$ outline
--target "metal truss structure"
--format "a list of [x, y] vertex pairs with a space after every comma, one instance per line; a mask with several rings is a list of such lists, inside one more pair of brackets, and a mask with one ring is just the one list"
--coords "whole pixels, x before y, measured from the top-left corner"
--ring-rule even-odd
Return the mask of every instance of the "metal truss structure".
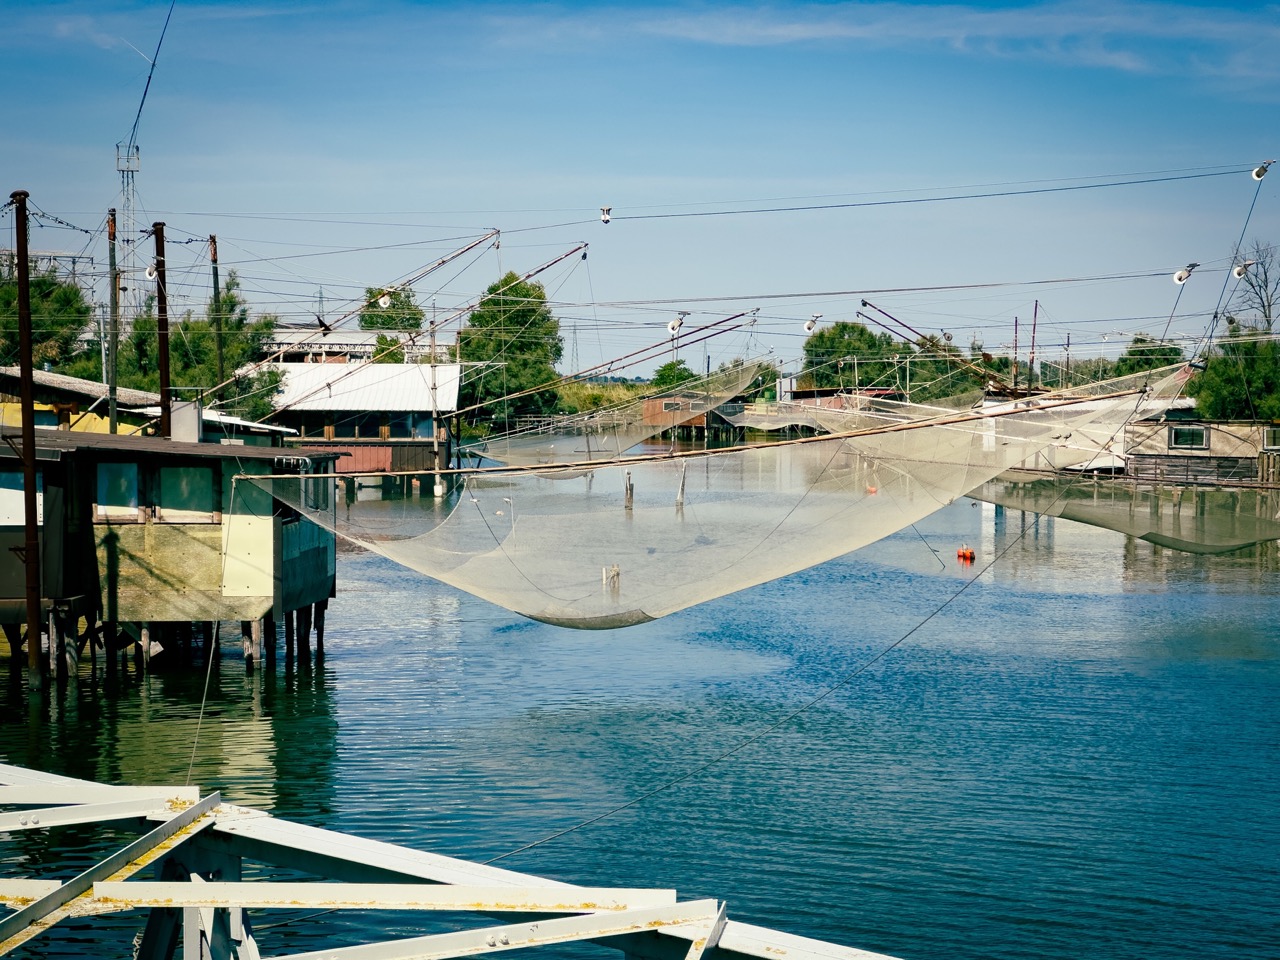
[[[641, 960], [890, 960], [884, 956], [729, 920], [725, 904], [713, 899], [679, 901], [675, 890], [582, 887], [285, 821], [261, 811], [222, 802], [218, 793], [201, 796], [197, 787], [109, 786], [0, 764], [0, 834], [90, 824], [137, 830], [138, 837], [71, 879], [0, 879], [0, 901], [12, 909], [0, 921], [0, 955], [7, 954], [64, 920], [142, 910], [133, 955], [141, 960], [170, 960], [181, 949], [184, 960], [400, 960], [461, 957], [588, 940]], [[264, 925], [256, 937], [250, 912], [261, 922], [262, 911], [390, 911], [422, 912], [424, 919], [445, 916], [462, 929], [306, 952], [268, 952], [274, 947], [289, 948], [287, 937], [274, 942]], [[241, 879], [247, 864], [314, 877], [304, 882], [270, 882]]]

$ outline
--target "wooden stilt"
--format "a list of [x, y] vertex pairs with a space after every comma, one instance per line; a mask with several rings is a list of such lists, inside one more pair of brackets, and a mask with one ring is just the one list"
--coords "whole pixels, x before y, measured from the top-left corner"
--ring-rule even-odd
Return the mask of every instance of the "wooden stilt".
[[86, 635], [90, 654], [91, 676], [96, 679], [97, 675], [97, 650], [100, 637], [96, 614], [91, 612], [86, 619]]
[[311, 656], [310, 645], [310, 635], [312, 616], [312, 610], [310, 605], [305, 605], [296, 611], [297, 615], [297, 627], [296, 631], [297, 651], [299, 666], [309, 665]]
[[328, 600], [327, 599], [317, 602], [314, 606], [314, 623], [316, 642], [315, 658], [317, 663], [323, 661], [325, 655], [324, 644], [324, 636], [325, 620]]
[[263, 635], [265, 664], [269, 667], [274, 667], [276, 660], [277, 630], [276, 621], [272, 615], [268, 613], [263, 622]]
[[54, 610], [50, 616], [57, 638], [57, 656], [59, 677], [64, 680], [77, 681], [79, 672], [79, 645], [78, 620], [72, 619], [67, 613]]
[[101, 628], [101, 637], [105, 661], [105, 677], [110, 681], [115, 679], [117, 674], [117, 660], [119, 653], [116, 644], [117, 639], [116, 626], [115, 622], [103, 621]]
[[143, 623], [139, 629], [140, 638], [137, 645], [137, 651], [135, 655], [135, 667], [140, 675], [144, 671], [149, 672], [150, 656], [151, 631], [149, 623]]
[[261, 647], [261, 619], [252, 621], [242, 621], [242, 643], [246, 673], [252, 674], [255, 663], [259, 658]]
[[48, 638], [47, 652], [48, 660], [48, 675], [56, 678], [60, 681], [65, 681], [67, 676], [64, 659], [64, 651], [60, 645], [60, 633], [57, 627], [54, 611], [51, 607], [46, 616], [45, 627]]
[[285, 642], [285, 652], [286, 664], [289, 665], [293, 663], [295, 655], [295, 624], [296, 618], [295, 611], [287, 611], [284, 616]]

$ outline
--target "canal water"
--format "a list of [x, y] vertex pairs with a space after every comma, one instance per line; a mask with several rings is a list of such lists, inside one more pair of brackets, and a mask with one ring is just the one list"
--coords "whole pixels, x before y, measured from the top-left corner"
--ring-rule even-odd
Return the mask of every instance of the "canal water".
[[[213, 670], [202, 722], [203, 673], [134, 678], [114, 693], [86, 680], [67, 696], [40, 701], [11, 679], [0, 719], [0, 758], [7, 762], [116, 783], [192, 782], [291, 819], [469, 859], [487, 861], [643, 798], [596, 822], [499, 861], [504, 867], [584, 884], [675, 887], [683, 897], [721, 897], [733, 918], [911, 959], [1280, 957], [1280, 579], [1273, 549], [1211, 559], [1166, 551], [1105, 531], [960, 501], [919, 525], [851, 556], [656, 622], [615, 632], [574, 632], [524, 620], [367, 554], [343, 554], [326, 636], [328, 659], [319, 669], [244, 673], [238, 650], [227, 644]], [[397, 932], [400, 922], [329, 918], [285, 927], [287, 949], [314, 948], [320, 923], [336, 923], [342, 943]], [[50, 839], [0, 835], [0, 873], [30, 876], [57, 854]], [[82, 923], [23, 956], [102, 956]], [[962, 542], [977, 550], [973, 567], [955, 561]], [[264, 954], [285, 951], [263, 930]], [[119, 927], [125, 949], [137, 919]]]

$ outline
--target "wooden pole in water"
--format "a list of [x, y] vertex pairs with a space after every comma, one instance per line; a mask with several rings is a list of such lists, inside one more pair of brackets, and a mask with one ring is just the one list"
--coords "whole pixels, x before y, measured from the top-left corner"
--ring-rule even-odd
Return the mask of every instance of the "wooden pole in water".
[[328, 602], [326, 598], [314, 604], [314, 623], [316, 639], [316, 651], [315, 656], [317, 664], [323, 660], [325, 655], [324, 646], [324, 628]]
[[36, 462], [33, 397], [32, 321], [30, 303], [30, 272], [28, 236], [27, 190], [17, 190], [10, 195], [15, 208], [15, 222], [17, 271], [22, 459], [24, 486], [25, 539], [22, 557], [25, 569], [25, 596], [27, 631], [29, 684], [33, 690], [43, 687], [44, 678], [41, 644], [41, 569], [36, 497]]
[[296, 640], [295, 636], [296, 628], [296, 611], [287, 611], [284, 616], [285, 632], [285, 657], [287, 666], [293, 663], [295, 655]]
[[272, 613], [268, 613], [263, 622], [263, 640], [265, 647], [263, 653], [266, 665], [270, 668], [274, 667], [276, 660], [276, 649], [277, 631], [276, 622]]
[[299, 668], [310, 664], [311, 653], [310, 648], [310, 634], [312, 622], [312, 609], [310, 605], [304, 605], [297, 610], [297, 620], [296, 637], [298, 662]]

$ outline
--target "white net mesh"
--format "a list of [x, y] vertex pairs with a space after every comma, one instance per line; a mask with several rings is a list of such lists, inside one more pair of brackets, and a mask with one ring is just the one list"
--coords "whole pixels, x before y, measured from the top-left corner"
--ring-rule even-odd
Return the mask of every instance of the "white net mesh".
[[1062, 518], [1112, 530], [1161, 546], [1198, 554], [1227, 553], [1280, 538], [1280, 492], [1262, 489], [1234, 489], [1156, 486], [1127, 480], [1028, 475], [1012, 471], [970, 492], [969, 496], [1010, 508]]
[[665, 392], [580, 415], [547, 419], [528, 429], [502, 434], [464, 447], [464, 451], [504, 464], [533, 464], [576, 463], [615, 459], [628, 450], [661, 433], [693, 420], [706, 417], [723, 403], [744, 390], [756, 377], [760, 364], [754, 361], [728, 368], [682, 384]]
[[985, 417], [954, 415], [860, 433], [699, 454], [579, 466], [573, 480], [546, 469], [471, 474], [450, 509], [433, 499], [361, 501], [336, 505], [308, 494], [302, 480], [283, 478], [249, 478], [307, 516], [347, 538], [411, 568], [533, 619], [577, 628], [610, 628], [639, 623], [800, 570], [852, 551], [915, 522], [1051, 444], [1084, 422], [1121, 422], [1149, 401], [1134, 394], [1081, 403]]

